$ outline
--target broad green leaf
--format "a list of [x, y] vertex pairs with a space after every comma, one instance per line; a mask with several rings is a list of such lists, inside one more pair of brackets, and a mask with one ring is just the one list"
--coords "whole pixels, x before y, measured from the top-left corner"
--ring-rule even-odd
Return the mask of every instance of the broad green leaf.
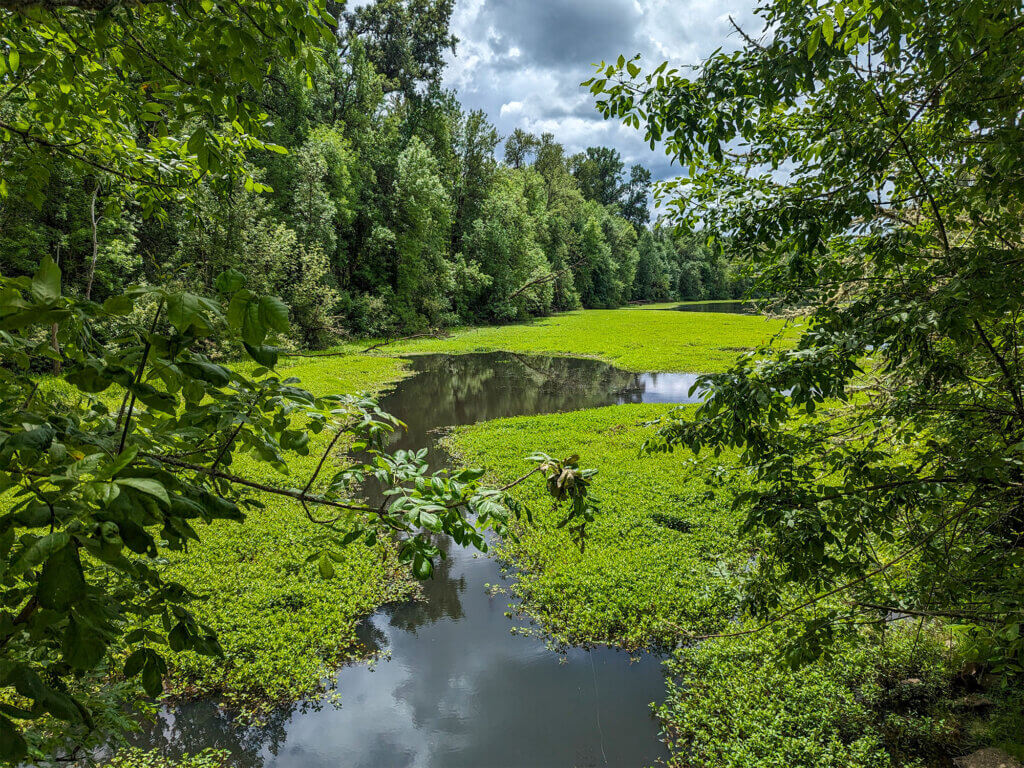
[[153, 479], [147, 478], [118, 478], [114, 481], [119, 485], [132, 488], [155, 498], [161, 502], [166, 507], [170, 507], [170, 500], [168, 496], [167, 491], [161, 483]]
[[42, 260], [38, 269], [33, 277], [31, 285], [31, 291], [36, 300], [45, 304], [52, 304], [61, 296], [61, 270], [49, 256], [45, 256]]

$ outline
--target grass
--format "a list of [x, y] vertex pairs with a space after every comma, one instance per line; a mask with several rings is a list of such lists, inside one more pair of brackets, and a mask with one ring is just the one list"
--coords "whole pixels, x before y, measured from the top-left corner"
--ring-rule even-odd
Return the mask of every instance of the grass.
[[496, 483], [506, 481], [520, 470], [521, 457], [536, 449], [559, 457], [577, 453], [585, 458], [585, 466], [598, 468], [594, 491], [602, 512], [589, 530], [584, 552], [572, 543], [566, 531], [555, 527], [560, 518], [538, 485], [527, 485], [515, 493], [533, 512], [537, 527], [523, 526], [500, 546], [500, 556], [516, 566], [518, 579], [513, 588], [527, 612], [563, 643], [610, 643], [628, 648], [670, 643], [682, 632], [708, 632], [718, 630], [735, 606], [730, 582], [719, 566], [740, 564], [747, 556], [736, 545], [736, 517], [726, 496], [706, 500], [701, 468], [681, 454], [638, 457], [638, 448], [654, 428], [651, 423], [670, 409], [663, 405], [630, 405], [553, 415], [499, 420], [460, 429], [453, 438], [453, 447], [467, 464], [485, 466]]
[[575, 311], [516, 325], [479, 327], [456, 330], [445, 339], [421, 339], [397, 343], [387, 348], [387, 354], [458, 353], [493, 351], [595, 357], [630, 371], [720, 372], [730, 367], [739, 352], [766, 343], [782, 331], [786, 340], [792, 338], [792, 329], [787, 330], [783, 321], [761, 317], [721, 313], [682, 312], [647, 308]]
[[[316, 691], [339, 662], [356, 654], [355, 629], [357, 622], [382, 604], [407, 598], [413, 588], [387, 547], [350, 546], [334, 580], [325, 581], [306, 560], [322, 541], [323, 529], [307, 520], [299, 505], [272, 497], [264, 509], [251, 511], [244, 523], [218, 522], [200, 531], [201, 540], [182, 553], [168, 553], [167, 574], [204, 598], [193, 606], [198, 617], [216, 630], [226, 655], [220, 660], [185, 652], [173, 656], [168, 692], [175, 697], [218, 695], [231, 706], [258, 708], [270, 702], [295, 699]], [[304, 386], [317, 394], [381, 390], [403, 375], [402, 361], [380, 357], [348, 356], [312, 361], [293, 357], [281, 372], [301, 379]], [[238, 474], [269, 483], [289, 482], [271, 468], [243, 455], [233, 465]], [[314, 436], [309, 457], [295, 457], [290, 466], [292, 478], [304, 478], [312, 471], [330, 436], [326, 433]]]

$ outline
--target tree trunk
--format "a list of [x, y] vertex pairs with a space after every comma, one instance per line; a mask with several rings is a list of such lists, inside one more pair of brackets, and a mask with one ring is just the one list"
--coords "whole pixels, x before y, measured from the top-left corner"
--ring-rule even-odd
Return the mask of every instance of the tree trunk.
[[98, 194], [100, 190], [100, 182], [97, 181], [91, 200], [91, 220], [92, 242], [92, 257], [85, 290], [84, 297], [86, 301], [91, 300], [91, 292], [93, 284], [98, 254], [98, 220], [96, 216], [96, 205]]

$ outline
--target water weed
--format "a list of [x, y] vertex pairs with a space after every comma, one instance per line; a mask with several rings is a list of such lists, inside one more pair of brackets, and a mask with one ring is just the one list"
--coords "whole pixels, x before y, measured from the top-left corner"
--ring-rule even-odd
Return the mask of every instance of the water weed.
[[565, 530], [557, 528], [558, 516], [542, 498], [542, 490], [525, 486], [516, 497], [531, 510], [536, 526], [523, 525], [500, 545], [500, 555], [516, 567], [515, 593], [526, 612], [561, 641], [568, 643], [611, 643], [627, 648], [671, 644], [681, 633], [716, 631], [735, 607], [728, 570], [741, 564], [747, 556], [736, 543], [736, 515], [731, 508], [731, 493], [708, 499], [703, 479], [704, 466], [683, 455], [640, 456], [637, 449], [654, 428], [651, 424], [670, 409], [663, 405], [627, 405], [562, 414], [498, 420], [457, 430], [451, 444], [465, 462], [486, 466], [498, 483], [516, 474], [521, 456], [535, 449], [557, 456], [579, 453], [598, 473], [594, 485], [601, 513], [590, 527], [583, 551], [573, 543]]
[[[257, 708], [272, 702], [294, 699], [317, 690], [336, 665], [358, 651], [355, 635], [356, 622], [382, 604], [408, 598], [413, 588], [387, 545], [368, 548], [360, 544], [347, 548], [333, 580], [323, 580], [306, 560], [322, 541], [324, 530], [307, 519], [299, 505], [279, 499], [267, 499], [265, 509], [250, 511], [244, 524], [224, 522], [207, 526], [186, 552], [167, 554], [167, 574], [201, 596], [194, 609], [199, 618], [216, 629], [225, 655], [221, 660], [186, 652], [174, 655], [168, 693], [176, 697], [218, 696], [228, 704]], [[300, 378], [304, 386], [316, 394], [379, 391], [403, 375], [401, 360], [352, 355], [314, 360], [291, 357], [280, 374]], [[330, 434], [312, 435], [310, 455], [292, 460], [289, 476], [280, 476], [266, 465], [241, 457], [234, 468], [241, 475], [272, 484], [302, 484], [314, 468]]]
[[387, 354], [450, 353], [503, 350], [524, 353], [596, 357], [631, 371], [717, 372], [727, 369], [735, 359], [738, 351], [756, 347], [783, 332], [781, 343], [788, 343], [795, 333], [781, 321], [764, 317], [721, 313], [680, 312], [663, 309], [589, 310], [565, 313], [523, 324], [462, 329], [443, 339], [421, 339], [399, 343], [387, 348]]

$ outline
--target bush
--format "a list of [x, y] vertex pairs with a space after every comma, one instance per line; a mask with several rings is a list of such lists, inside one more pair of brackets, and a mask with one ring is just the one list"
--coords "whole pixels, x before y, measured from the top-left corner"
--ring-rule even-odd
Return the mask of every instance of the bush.
[[917, 623], [888, 629], [884, 637], [874, 633], [837, 642], [832, 655], [795, 670], [780, 664], [779, 647], [786, 642], [783, 628], [749, 636], [717, 639], [677, 651], [668, 665], [670, 673], [667, 701], [657, 709], [677, 768], [904, 768], [927, 765], [929, 757], [948, 752], [957, 730], [955, 719], [946, 714], [952, 677], [949, 653], [940, 641], [926, 632], [917, 638]]

